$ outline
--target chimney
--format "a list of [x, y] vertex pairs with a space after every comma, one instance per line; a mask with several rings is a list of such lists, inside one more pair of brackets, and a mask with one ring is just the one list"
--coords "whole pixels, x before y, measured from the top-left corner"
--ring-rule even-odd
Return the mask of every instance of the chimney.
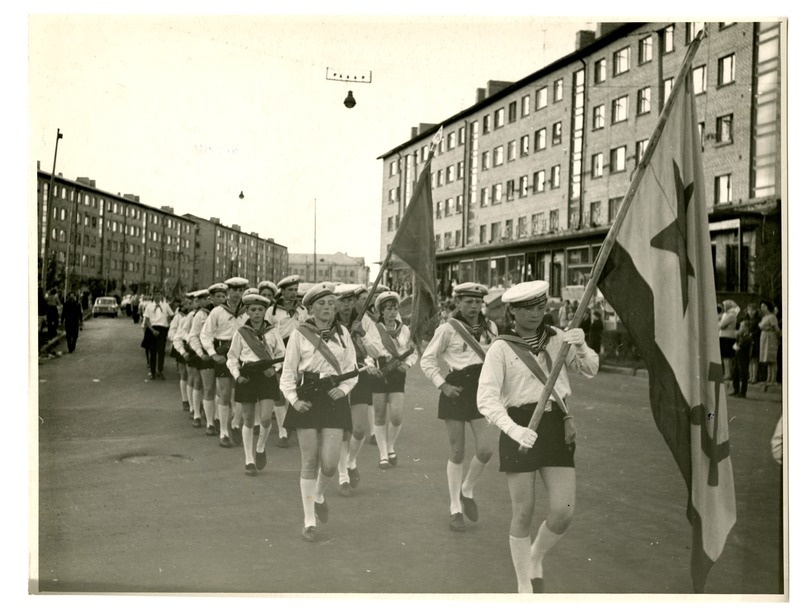
[[220, 224], [220, 219], [216, 217], [210, 217], [210, 222], [216, 224]]
[[[163, 205], [165, 206], [161, 206], [161, 210], [162, 210], [169, 213], [174, 213], [174, 211], [173, 207]], [[138, 202], [138, 197], [135, 197], [137, 202]]]
[[257, 232], [252, 232], [250, 233], [253, 237], [258, 238], [259, 238], [259, 236]]
[[418, 133], [421, 134], [437, 126], [437, 124], [429, 123], [420, 123], [418, 129]]
[[124, 194], [123, 197], [138, 203], [139, 202], [140, 202], [139, 196], [138, 196], [134, 194]]
[[505, 81], [489, 80], [487, 86], [487, 96], [490, 97], [494, 95], [504, 89], [513, 84], [513, 82]]
[[418, 135], [418, 128], [416, 127], [412, 127], [411, 130], [411, 139], [413, 139], [417, 137]]
[[232, 224], [232, 229], [237, 231], [241, 231], [241, 230], [240, 226], [236, 224]]
[[595, 41], [595, 32], [588, 30], [579, 30], [576, 34], [575, 46], [575, 50], [578, 51], [583, 48]]
[[601, 22], [597, 24], [597, 38], [603, 37], [607, 35], [618, 28], [623, 25], [623, 23], [617, 22]]
[[478, 103], [484, 100], [486, 96], [486, 92], [485, 88], [478, 88], [476, 91], [476, 103]]

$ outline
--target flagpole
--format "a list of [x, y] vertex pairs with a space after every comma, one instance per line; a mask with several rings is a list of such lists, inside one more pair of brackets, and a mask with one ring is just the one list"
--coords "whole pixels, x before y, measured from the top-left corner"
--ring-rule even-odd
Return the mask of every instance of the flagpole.
[[[365, 302], [359, 310], [355, 321], [360, 322], [376, 291], [379, 282], [390, 260], [393, 250], [393, 246], [397, 236], [399, 236], [406, 225], [407, 215], [403, 214], [402, 218], [396, 232], [394, 240], [389, 245], [385, 257], [381, 263], [381, 266], [370, 289]], [[423, 167], [422, 172], [430, 165], [435, 154], [435, 150], [441, 140], [443, 133], [443, 124], [436, 133], [433, 139], [428, 156]]]
[[[687, 77], [700, 43], [706, 36], [704, 28], [701, 34], [694, 39], [689, 47], [668, 99], [665, 104], [640, 163], [634, 173], [617, 215], [602, 245], [592, 269], [590, 277], [578, 306], [569, 324], [569, 329], [578, 326], [597, 287], [599, 278], [621, 229], [621, 225], [628, 212], [633, 198], [642, 180], [644, 173], [650, 162], [673, 106], [676, 92]], [[554, 361], [548, 378], [529, 423], [528, 428], [535, 430], [538, 426], [549, 398], [554, 388], [558, 376], [564, 364], [570, 345], [564, 342]], [[526, 452], [526, 448], [519, 447], [521, 452]]]

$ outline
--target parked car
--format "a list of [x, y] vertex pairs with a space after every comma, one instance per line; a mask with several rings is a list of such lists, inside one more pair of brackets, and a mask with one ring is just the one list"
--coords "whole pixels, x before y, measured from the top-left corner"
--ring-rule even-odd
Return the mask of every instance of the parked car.
[[92, 309], [92, 316], [97, 317], [101, 315], [107, 315], [115, 318], [118, 317], [119, 308], [116, 299], [113, 297], [100, 297], [96, 299]]

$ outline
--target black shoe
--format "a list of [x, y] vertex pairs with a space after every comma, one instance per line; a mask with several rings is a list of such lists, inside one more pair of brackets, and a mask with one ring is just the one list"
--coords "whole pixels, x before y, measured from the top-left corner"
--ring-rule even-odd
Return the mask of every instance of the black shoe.
[[219, 441], [219, 445], [222, 447], [227, 448], [231, 448], [232, 446], [231, 442], [228, 436], [222, 436]]
[[231, 429], [231, 439], [234, 444], [238, 446], [242, 445], [242, 437], [241, 428], [233, 427]]
[[352, 494], [352, 488], [350, 482], [344, 482], [339, 485], [339, 492], [341, 496], [346, 497], [350, 497]]
[[329, 509], [326, 501], [320, 503], [314, 503], [315, 514], [318, 520], [322, 523], [327, 523], [329, 515]]
[[277, 444], [278, 447], [285, 448], [289, 447], [288, 437], [279, 437]]
[[450, 515], [449, 526], [449, 530], [461, 532], [465, 531], [465, 525], [462, 513], [455, 513]]
[[201, 428], [202, 426], [202, 420], [199, 418], [194, 418], [192, 424], [194, 428]]
[[256, 462], [256, 466], [258, 470], [263, 470], [267, 464], [267, 459], [265, 450], [261, 452], [256, 451], [255, 458]]
[[190, 409], [190, 405], [188, 401], [183, 401], [182, 403], [182, 407], [184, 411], [189, 411]]
[[318, 535], [316, 526], [305, 526], [302, 531], [302, 537], [304, 541], [308, 542], [312, 542], [316, 541]]
[[162, 372], [158, 372], [157, 375], [156, 375], [159, 380], [165, 380], [165, 377], [163, 373]]
[[479, 517], [478, 508], [474, 499], [465, 497], [462, 492], [460, 495], [460, 499], [462, 506], [464, 515], [473, 522], [477, 522]]
[[391, 451], [388, 455], [388, 462], [393, 466], [397, 466], [398, 462], [398, 458], [396, 453]]
[[250, 463], [245, 465], [245, 474], [248, 476], [254, 476], [257, 474], [256, 467], [254, 464]]
[[536, 578], [532, 579], [531, 578], [531, 582], [533, 593], [544, 593], [544, 582], [542, 578]]
[[360, 480], [360, 475], [357, 467], [352, 469], [347, 469], [351, 487], [354, 489], [357, 488]]
[[206, 436], [216, 436], [217, 433], [212, 425], [208, 425], [206, 429]]

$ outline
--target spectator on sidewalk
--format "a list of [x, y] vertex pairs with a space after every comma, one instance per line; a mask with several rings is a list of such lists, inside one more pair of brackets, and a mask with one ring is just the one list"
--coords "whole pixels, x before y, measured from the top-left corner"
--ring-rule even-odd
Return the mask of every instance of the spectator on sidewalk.
[[594, 310], [591, 314], [591, 319], [589, 329], [587, 336], [587, 344], [597, 355], [601, 355], [601, 347], [604, 330], [603, 315], [601, 310]]
[[58, 330], [59, 316], [59, 310], [61, 306], [61, 302], [56, 288], [52, 288], [49, 292], [46, 299], [46, 305], [47, 335], [49, 340], [56, 336]]
[[724, 372], [724, 381], [731, 381], [733, 377], [733, 367], [735, 359], [735, 352], [733, 348], [736, 336], [736, 322], [738, 313], [740, 310], [736, 303], [731, 300], [724, 300], [722, 303], [722, 311], [719, 317], [719, 327], [720, 349]]
[[761, 334], [759, 353], [759, 359], [761, 363], [765, 363], [767, 367], [767, 377], [765, 383], [770, 384], [776, 383], [776, 376], [777, 356], [779, 345], [779, 337], [781, 332], [776, 315], [774, 313], [774, 306], [772, 302], [765, 299], [761, 301], [760, 305], [763, 316], [759, 323]]
[[733, 396], [745, 398], [748, 386], [748, 368], [751, 354], [752, 338], [748, 320], [745, 319], [740, 322], [738, 331], [736, 337], [736, 341], [733, 347], [735, 352], [735, 360], [733, 370]]
[[761, 332], [759, 326], [761, 316], [756, 303], [749, 303], [746, 308], [746, 316], [751, 334], [752, 339], [749, 368], [749, 378], [748, 383], [753, 384], [757, 383], [759, 379], [759, 355]]
[[75, 350], [80, 328], [82, 330], [83, 316], [83, 312], [75, 294], [71, 291], [67, 297], [62, 310], [61, 320], [65, 329], [68, 352], [71, 353]]

